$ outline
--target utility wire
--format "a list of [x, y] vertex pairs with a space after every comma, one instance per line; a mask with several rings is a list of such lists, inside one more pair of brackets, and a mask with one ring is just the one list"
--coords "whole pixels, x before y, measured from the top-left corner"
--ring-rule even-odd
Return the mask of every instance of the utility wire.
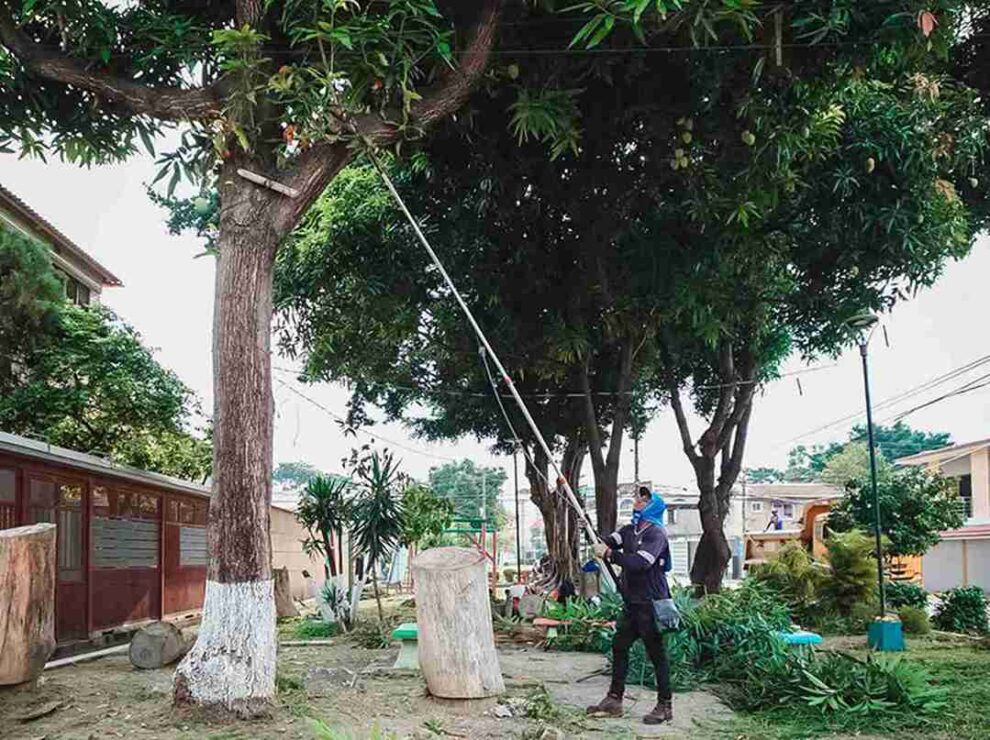
[[[411, 453], [435, 459], [453, 462], [457, 462], [457, 458], [430, 453], [410, 447], [404, 444], [373, 433], [363, 429], [359, 428], [354, 431]], [[346, 419], [340, 416], [319, 402], [278, 378], [273, 378], [276, 382], [323, 412], [340, 423], [350, 426]]]
[[[873, 410], [882, 410], [926, 392], [957, 378], [990, 362], [990, 355], [986, 355], [971, 362], [928, 380], [919, 385], [883, 400], [873, 406]], [[823, 431], [846, 424], [863, 416], [864, 411], [856, 411], [779, 443], [778, 447], [790, 444]]]

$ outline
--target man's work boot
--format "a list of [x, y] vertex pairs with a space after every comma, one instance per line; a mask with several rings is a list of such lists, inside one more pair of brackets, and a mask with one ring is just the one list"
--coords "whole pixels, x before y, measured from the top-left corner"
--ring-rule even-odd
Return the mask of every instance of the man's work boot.
[[591, 717], [601, 717], [620, 718], [623, 714], [623, 703], [622, 698], [609, 692], [604, 699], [596, 705], [587, 707], [586, 714]]
[[643, 721], [645, 724], [656, 725], [671, 722], [673, 718], [672, 701], [660, 699], [656, 705], [649, 713], [645, 715]]

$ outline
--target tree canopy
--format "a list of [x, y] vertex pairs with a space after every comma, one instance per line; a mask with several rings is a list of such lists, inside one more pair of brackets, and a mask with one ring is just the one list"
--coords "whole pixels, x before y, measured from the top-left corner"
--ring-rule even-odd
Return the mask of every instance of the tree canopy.
[[105, 307], [80, 308], [63, 301], [56, 310], [58, 327], [26, 357], [10, 389], [0, 397], [0, 427], [17, 433], [43, 438], [54, 444], [107, 457], [117, 462], [198, 481], [206, 480], [211, 468], [210, 442], [190, 433], [189, 425], [197, 411], [194, 395], [173, 372], [162, 367], [140, 340], [139, 335]]
[[[862, 444], [864, 449], [867, 437], [866, 425], [858, 424], [851, 429], [848, 442], [834, 442], [809, 448], [803, 444], [792, 448], [788, 455], [788, 465], [785, 470], [767, 469], [765, 474], [781, 481], [808, 482], [823, 480], [823, 475], [830, 461], [853, 444]], [[874, 438], [878, 455], [889, 464], [900, 458], [951, 445], [951, 434], [942, 432], [930, 432], [914, 429], [901, 420], [890, 426], [874, 425]], [[757, 482], [751, 475], [756, 471], [750, 471], [750, 481]]]
[[[962, 527], [965, 519], [957, 483], [920, 467], [910, 467], [878, 476], [878, 496], [880, 504], [881, 531], [888, 541], [885, 551], [889, 555], [922, 555], [939, 542], [941, 531]], [[873, 498], [869, 475], [865, 474], [846, 482], [846, 495], [830, 513], [827, 526], [836, 531], [846, 531], [858, 528], [873, 532], [876, 522]]]
[[17, 380], [13, 369], [18, 363], [23, 364], [45, 338], [55, 332], [58, 322], [58, 308], [64, 299], [64, 290], [51, 267], [50, 256], [42, 245], [7, 228], [0, 227], [0, 395], [6, 394]]
[[[591, 452], [596, 482], [618, 471], [608, 443], [630, 426], [633, 401], [649, 409], [671, 403], [711, 521], [705, 531], [718, 528], [742, 460], [753, 393], [793, 351], [808, 357], [838, 353], [851, 338], [845, 319], [867, 307], [881, 311], [937, 277], [945, 261], [965, 254], [985, 217], [984, 190], [977, 177], [988, 128], [978, 96], [949, 75], [945, 34], [927, 39], [892, 7], [877, 7], [816, 26], [811, 3], [795, 3], [787, 35], [843, 36], [843, 45], [819, 49], [796, 43], [778, 64], [770, 47], [673, 55], [638, 53], [634, 34], [610, 26], [612, 55], [538, 58], [507, 55], [499, 72], [514, 84], [490, 85], [472, 96], [467, 113], [442, 128], [411, 161], [391, 169], [404, 198], [426, 224], [447, 268], [468, 300], [560, 452], [568, 441]], [[355, 169], [328, 192], [280, 260], [277, 288], [285, 344], [304, 356], [311, 378], [351, 380], [356, 417], [368, 401], [410, 421], [423, 435], [444, 437], [473, 434], [512, 449], [475, 343], [371, 172]], [[686, 424], [683, 394], [708, 421], [699, 438]], [[767, 30], [733, 28], [719, 21], [713, 31], [726, 43]], [[540, 35], [547, 48], [560, 43], [565, 32], [552, 27]], [[721, 574], [719, 558], [706, 570]], [[518, 432], [525, 425], [508, 409]]]
[[489, 523], [489, 529], [498, 529], [505, 520], [505, 515], [500, 502], [500, 494], [507, 477], [503, 468], [477, 466], [470, 458], [455, 462], [447, 463], [430, 469], [428, 486], [434, 495], [446, 500], [453, 506], [454, 513], [459, 517], [474, 519], [482, 518], [482, 509]]
[[0, 401], [0, 428], [84, 452], [106, 456], [116, 462], [197, 481], [205, 481], [211, 470], [211, 447], [203, 432], [191, 428], [200, 410], [193, 392], [171, 371], [161, 366], [136, 332], [109, 310], [98, 306], [80, 308], [67, 301], [44, 246], [0, 228]]

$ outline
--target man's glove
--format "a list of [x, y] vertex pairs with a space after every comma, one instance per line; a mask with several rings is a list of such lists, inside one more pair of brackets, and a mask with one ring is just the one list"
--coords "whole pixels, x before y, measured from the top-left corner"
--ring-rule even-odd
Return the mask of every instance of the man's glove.
[[610, 549], [604, 542], [599, 542], [594, 545], [594, 551], [597, 558], [602, 560], [606, 558], [610, 553]]

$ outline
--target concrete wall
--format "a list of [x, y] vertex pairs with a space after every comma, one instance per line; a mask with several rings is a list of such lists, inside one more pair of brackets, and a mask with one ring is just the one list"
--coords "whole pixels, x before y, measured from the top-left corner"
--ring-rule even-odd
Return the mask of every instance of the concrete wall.
[[973, 452], [970, 456], [970, 468], [972, 479], [972, 517], [976, 519], [985, 519], [990, 517], [990, 450], [984, 448]]
[[923, 558], [923, 579], [925, 588], [930, 591], [941, 591], [963, 586], [978, 586], [990, 592], [990, 539], [954, 540], [943, 541], [930, 550]]
[[289, 569], [290, 583], [293, 597], [301, 599], [309, 598], [305, 580], [301, 572], [306, 569], [321, 588], [324, 582], [324, 567], [321, 558], [306, 555], [302, 547], [302, 541], [305, 536], [305, 530], [292, 512], [271, 507], [271, 534], [273, 565], [276, 569], [285, 567]]

